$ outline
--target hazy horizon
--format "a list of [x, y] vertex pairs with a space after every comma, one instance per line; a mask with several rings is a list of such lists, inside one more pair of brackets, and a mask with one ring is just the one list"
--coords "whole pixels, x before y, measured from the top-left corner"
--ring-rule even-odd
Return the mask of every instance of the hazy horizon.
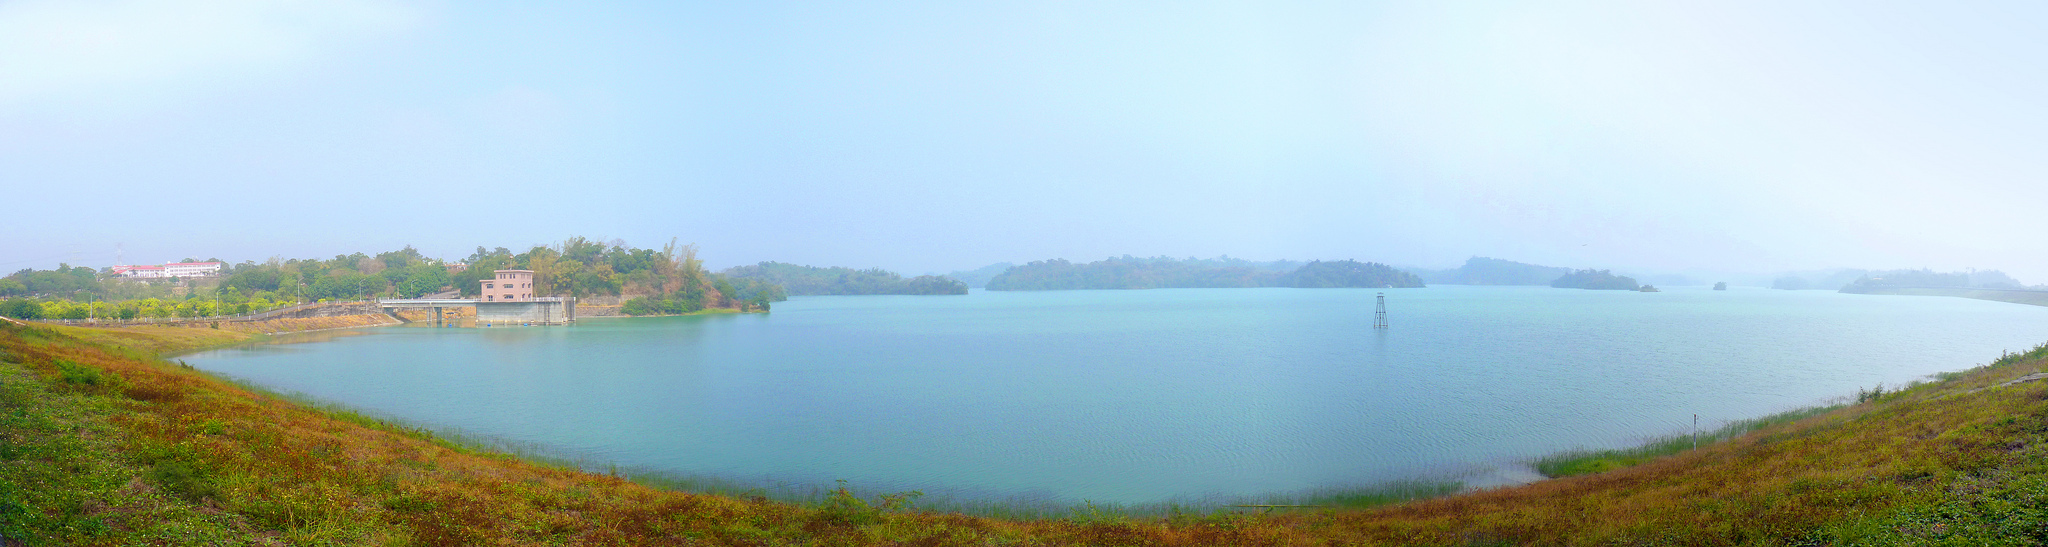
[[1773, 273], [1835, 269], [2001, 270], [2027, 283], [2048, 282], [2048, 222], [2033, 208], [2048, 201], [2048, 167], [2033, 159], [2047, 137], [2045, 6], [2031, 3], [1479, 3], [1160, 3], [975, 6], [903, 2], [863, 5], [610, 3], [513, 5], [346, 0], [281, 3], [180, 0], [77, 3], [30, 0], [0, 5], [0, 175], [15, 207], [1, 222], [0, 270], [114, 264], [117, 244], [130, 264], [193, 258], [320, 258], [414, 246], [429, 256], [460, 260], [479, 245], [517, 249], [579, 235], [656, 248], [675, 236], [717, 268], [768, 261], [927, 273], [1057, 258], [1083, 262], [1124, 255], [1280, 260], [1350, 259], [1445, 269], [1476, 255], [1544, 265], [1650, 273]]

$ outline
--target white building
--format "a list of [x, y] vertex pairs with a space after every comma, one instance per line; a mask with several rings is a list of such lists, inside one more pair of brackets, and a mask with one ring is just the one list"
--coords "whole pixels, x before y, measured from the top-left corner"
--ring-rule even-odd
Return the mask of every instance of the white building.
[[163, 266], [165, 276], [182, 278], [193, 277], [208, 277], [218, 275], [224, 264], [220, 262], [198, 262], [194, 263], [168, 263]]
[[209, 277], [219, 275], [223, 267], [222, 262], [199, 262], [195, 263], [168, 263], [160, 266], [150, 265], [118, 265], [111, 268], [112, 274], [119, 277], [136, 278], [178, 278]]
[[111, 268], [113, 274], [118, 277], [137, 278], [165, 278], [165, 267], [149, 265], [116, 265]]

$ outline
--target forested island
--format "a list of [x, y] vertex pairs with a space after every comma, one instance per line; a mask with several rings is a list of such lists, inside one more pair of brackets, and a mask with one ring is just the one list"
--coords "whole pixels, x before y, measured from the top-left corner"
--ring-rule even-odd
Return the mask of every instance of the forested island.
[[1459, 268], [1444, 270], [1423, 270], [1419, 272], [1427, 283], [1467, 285], [1526, 285], [1539, 286], [1546, 285], [1572, 272], [1570, 268], [1545, 266], [1485, 257], [1471, 257]]
[[1260, 263], [1225, 257], [1214, 259], [1176, 259], [1168, 257], [1141, 258], [1125, 256], [1078, 264], [1062, 259], [1038, 261], [1010, 268], [989, 280], [985, 288], [996, 291], [1184, 288], [1232, 288], [1277, 287], [1322, 288], [1347, 287], [1424, 287], [1421, 277], [1382, 264], [1350, 260], [1306, 263], [1282, 261]]
[[1594, 290], [1623, 290], [1636, 291], [1642, 288], [1635, 279], [1625, 276], [1617, 276], [1606, 270], [1597, 270], [1587, 269], [1575, 271], [1560, 277], [1550, 283], [1550, 286], [1557, 288], [1570, 288]]
[[790, 295], [963, 295], [968, 293], [968, 285], [950, 277], [925, 275], [907, 279], [896, 273], [880, 269], [859, 270], [843, 267], [816, 267], [774, 262], [763, 262], [755, 265], [734, 267], [724, 271], [723, 275], [735, 279], [743, 279], [770, 285], [778, 285]]

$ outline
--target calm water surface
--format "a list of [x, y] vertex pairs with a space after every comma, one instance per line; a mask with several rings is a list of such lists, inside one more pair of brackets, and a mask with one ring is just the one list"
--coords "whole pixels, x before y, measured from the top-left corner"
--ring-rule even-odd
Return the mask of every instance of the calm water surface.
[[844, 478], [867, 488], [1122, 502], [1284, 492], [1416, 478], [1498, 481], [1539, 455], [1577, 447], [1617, 447], [1689, 429], [1693, 413], [1707, 426], [1818, 403], [1881, 383], [1892, 385], [1975, 365], [2048, 339], [2048, 308], [1953, 298], [1848, 295], [1819, 291], [1673, 289], [1654, 294], [1541, 288], [1440, 286], [1386, 291], [1392, 329], [1371, 329], [1374, 290], [1312, 289], [977, 292], [967, 296], [806, 297], [775, 305], [774, 313], [649, 319], [590, 319], [570, 327], [470, 329], [390, 328], [316, 344], [270, 345], [187, 356], [193, 366], [419, 423], [537, 444], [595, 461], [737, 480], [821, 484]]

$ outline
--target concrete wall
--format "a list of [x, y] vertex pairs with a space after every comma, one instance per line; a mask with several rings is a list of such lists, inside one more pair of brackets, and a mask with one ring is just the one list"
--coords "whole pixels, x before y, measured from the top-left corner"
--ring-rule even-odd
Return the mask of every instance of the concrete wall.
[[570, 298], [563, 301], [491, 302], [479, 302], [475, 304], [477, 325], [506, 326], [529, 323], [536, 324], [564, 324], [574, 320], [574, 310], [575, 302]]

